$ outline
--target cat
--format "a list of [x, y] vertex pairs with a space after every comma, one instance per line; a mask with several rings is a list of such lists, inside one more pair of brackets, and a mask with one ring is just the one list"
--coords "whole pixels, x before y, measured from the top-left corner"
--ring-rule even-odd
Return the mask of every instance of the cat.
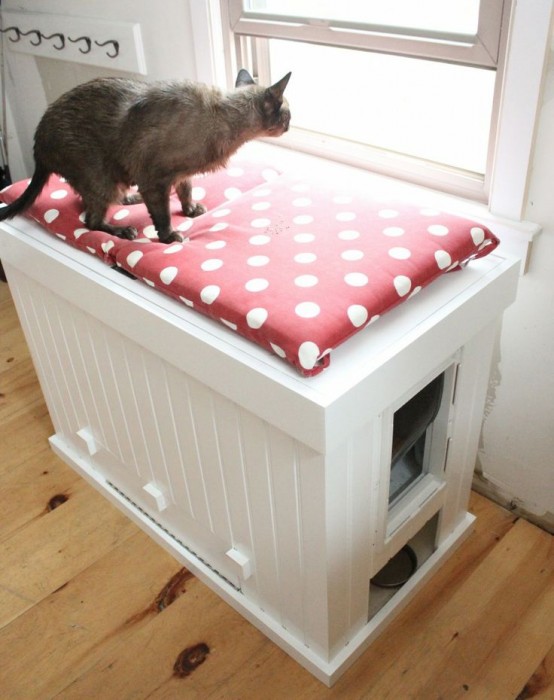
[[[34, 144], [35, 171], [27, 188], [17, 200], [0, 209], [0, 220], [10, 218], [24, 211], [35, 201], [53, 172], [61, 176], [81, 195], [85, 212], [85, 225], [90, 229], [101, 230], [122, 238], [133, 239], [138, 234], [134, 228], [113, 226], [105, 220], [108, 205], [116, 202], [129, 204], [144, 201], [161, 242], [182, 241], [181, 234], [171, 229], [169, 202], [170, 189], [174, 185], [185, 215], [193, 217], [205, 213], [205, 208], [192, 200], [191, 175], [219, 169], [237, 149], [249, 140], [263, 136], [279, 136], [289, 129], [291, 114], [284, 94], [291, 72], [270, 87], [257, 86], [249, 72], [242, 68], [238, 73], [234, 89], [224, 92], [216, 88], [193, 82], [163, 82], [151, 83], [125, 78], [99, 78], [80, 85], [64, 94], [47, 108], [36, 129]], [[137, 185], [138, 194], [127, 194], [132, 185]]]

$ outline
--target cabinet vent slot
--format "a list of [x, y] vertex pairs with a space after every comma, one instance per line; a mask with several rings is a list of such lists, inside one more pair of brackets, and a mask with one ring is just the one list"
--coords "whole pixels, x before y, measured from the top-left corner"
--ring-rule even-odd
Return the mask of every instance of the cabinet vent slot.
[[130, 497], [109, 480], [105, 482], [120, 496], [130, 504], [157, 527], [161, 530], [180, 546], [186, 550], [199, 561], [208, 568], [237, 592], [242, 593], [242, 590], [223, 575], [208, 562], [185, 544], [170, 531], [156, 520], [139, 505], [133, 501]]

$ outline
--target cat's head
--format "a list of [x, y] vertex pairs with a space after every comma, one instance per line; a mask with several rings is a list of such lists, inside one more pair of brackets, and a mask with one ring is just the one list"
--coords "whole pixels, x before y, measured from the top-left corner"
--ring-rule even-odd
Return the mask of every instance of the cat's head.
[[262, 118], [262, 127], [265, 135], [272, 136], [279, 136], [289, 129], [291, 115], [288, 103], [284, 95], [284, 91], [288, 83], [291, 76], [290, 72], [273, 85], [269, 87], [265, 88], [257, 86], [255, 82], [247, 70], [241, 69], [238, 74], [235, 85], [236, 88], [246, 88], [256, 90], [256, 102], [257, 108]]

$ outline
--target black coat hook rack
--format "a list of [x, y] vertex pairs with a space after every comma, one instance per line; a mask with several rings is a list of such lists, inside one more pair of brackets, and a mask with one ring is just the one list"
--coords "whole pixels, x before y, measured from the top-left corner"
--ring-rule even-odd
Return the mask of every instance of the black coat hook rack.
[[93, 40], [90, 36], [81, 36], [74, 38], [67, 36], [60, 32], [55, 32], [49, 35], [45, 35], [39, 29], [31, 29], [25, 32], [16, 26], [11, 26], [4, 29], [0, 29], [0, 33], [5, 34], [12, 33], [12, 35], [8, 35], [8, 39], [13, 43], [21, 41], [23, 37], [31, 37], [28, 42], [33, 46], [40, 46], [43, 40], [48, 41], [54, 40], [52, 46], [55, 50], [60, 51], [66, 48], [66, 40], [71, 43], [82, 43], [78, 48], [80, 53], [85, 54], [89, 54], [93, 49], [93, 44], [100, 48], [109, 47], [105, 52], [108, 57], [114, 59], [118, 57], [120, 53], [120, 44], [118, 40], [112, 39], [104, 41]]

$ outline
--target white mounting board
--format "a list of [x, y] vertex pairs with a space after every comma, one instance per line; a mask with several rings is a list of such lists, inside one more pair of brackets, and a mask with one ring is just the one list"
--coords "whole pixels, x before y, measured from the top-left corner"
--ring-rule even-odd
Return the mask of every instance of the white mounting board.
[[[2, 15], [2, 27], [4, 31], [4, 47], [9, 50], [44, 57], [116, 69], [145, 75], [147, 72], [143, 49], [140, 24], [135, 23], [108, 21], [90, 18], [32, 12], [18, 12], [3, 10]], [[10, 27], [17, 27], [22, 34], [35, 30], [42, 35], [39, 43], [39, 37], [35, 32], [18, 38], [15, 30], [5, 32]], [[97, 45], [109, 41], [118, 42], [117, 55], [113, 44], [109, 43], [105, 46]], [[86, 40], [72, 41], [84, 36], [90, 40], [90, 52]], [[59, 36], [47, 39], [54, 34], [63, 34], [63, 43]]]

